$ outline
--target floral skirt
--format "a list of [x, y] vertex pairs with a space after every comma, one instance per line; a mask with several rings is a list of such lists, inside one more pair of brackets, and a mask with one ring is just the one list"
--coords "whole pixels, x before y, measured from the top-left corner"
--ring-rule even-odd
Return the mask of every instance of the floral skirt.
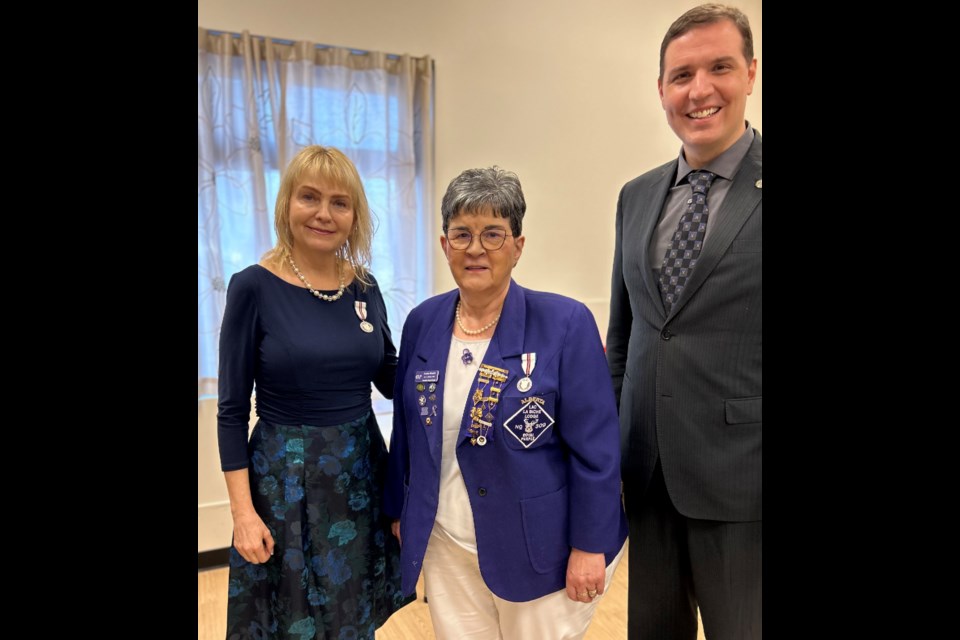
[[395, 611], [413, 599], [402, 597], [399, 545], [390, 532], [390, 524], [380, 510], [388, 455], [373, 413], [341, 425], [325, 427], [276, 425], [259, 420], [249, 441], [251, 490], [254, 506], [275, 539], [274, 555], [264, 564], [250, 564], [231, 546], [226, 640], [289, 638], [300, 640], [374, 640], [375, 631]]

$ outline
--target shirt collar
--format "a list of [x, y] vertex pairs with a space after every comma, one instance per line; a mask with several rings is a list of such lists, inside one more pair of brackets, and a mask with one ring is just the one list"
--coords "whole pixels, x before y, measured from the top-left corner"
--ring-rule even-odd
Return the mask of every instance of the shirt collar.
[[[733, 145], [701, 169], [712, 172], [721, 178], [732, 180], [736, 174], [754, 139], [754, 131], [747, 121], [745, 131]], [[673, 186], [677, 186], [686, 179], [687, 175], [694, 170], [687, 164], [681, 147], [679, 157], [677, 174]]]

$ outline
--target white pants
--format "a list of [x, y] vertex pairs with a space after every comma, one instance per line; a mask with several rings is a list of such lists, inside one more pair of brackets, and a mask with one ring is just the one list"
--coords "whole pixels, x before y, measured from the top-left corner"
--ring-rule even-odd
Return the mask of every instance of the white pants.
[[[578, 640], [584, 638], [601, 595], [588, 603], [569, 600], [565, 588], [528, 602], [513, 602], [501, 599], [491, 592], [481, 576], [477, 555], [466, 550], [455, 542], [439, 527], [433, 528], [423, 562], [424, 586], [433, 625], [437, 640], [529, 640], [533, 639], [556, 640]], [[624, 553], [625, 545], [606, 569], [605, 592], [609, 589], [614, 572]]]

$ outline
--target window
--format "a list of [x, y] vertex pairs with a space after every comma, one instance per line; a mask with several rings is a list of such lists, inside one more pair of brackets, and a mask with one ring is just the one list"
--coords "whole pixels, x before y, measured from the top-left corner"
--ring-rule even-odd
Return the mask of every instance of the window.
[[[302, 147], [313, 144], [338, 147], [355, 163], [363, 181], [375, 222], [372, 269], [382, 289], [395, 342], [399, 345], [400, 329], [410, 309], [431, 294], [433, 229], [432, 102], [432, 61], [428, 58], [412, 58], [252, 37], [249, 33], [229, 34], [200, 30], [198, 54], [198, 397], [216, 395], [219, 329], [229, 278], [257, 260], [274, 244], [273, 209], [282, 169]], [[377, 411], [389, 411], [389, 404], [380, 404]]]

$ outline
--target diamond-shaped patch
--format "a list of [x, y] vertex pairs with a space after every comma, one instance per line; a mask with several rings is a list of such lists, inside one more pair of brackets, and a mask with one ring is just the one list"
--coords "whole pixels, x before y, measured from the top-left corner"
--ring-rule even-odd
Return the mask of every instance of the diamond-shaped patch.
[[553, 425], [555, 421], [545, 408], [543, 399], [535, 396], [520, 400], [523, 404], [520, 409], [504, 421], [505, 430], [518, 440], [526, 449], [533, 444]]

